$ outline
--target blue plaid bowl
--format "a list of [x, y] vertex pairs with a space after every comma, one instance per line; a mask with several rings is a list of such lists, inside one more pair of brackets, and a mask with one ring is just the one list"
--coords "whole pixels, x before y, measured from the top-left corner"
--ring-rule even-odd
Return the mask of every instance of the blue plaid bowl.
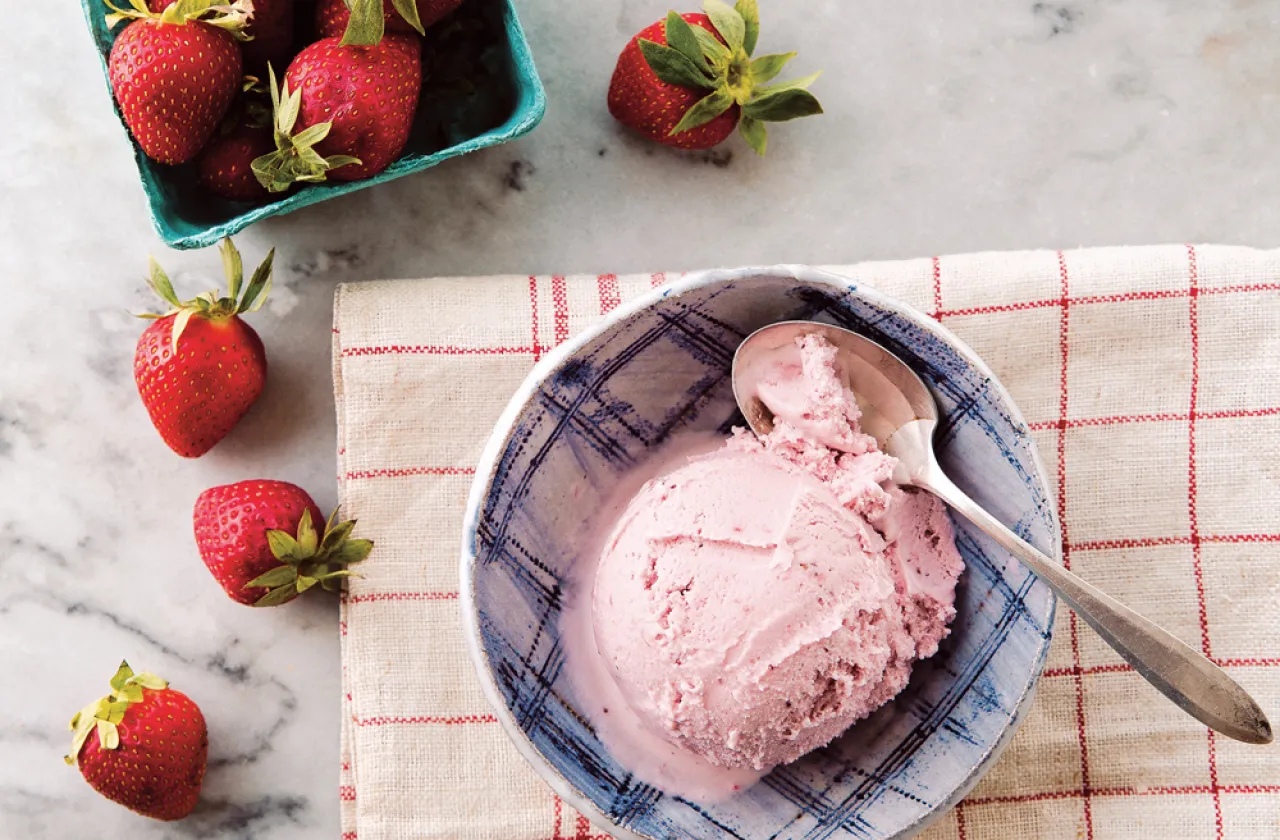
[[[301, 185], [282, 198], [259, 205], [230, 202], [210, 194], [196, 183], [193, 164], [166, 166], [148, 159], [134, 141], [131, 145], [156, 232], [171, 248], [186, 249], [207, 247], [257, 222], [430, 168], [451, 158], [509, 141], [530, 132], [541, 120], [546, 106], [545, 93], [512, 0], [469, 0], [452, 17], [428, 31], [428, 39], [444, 38], [443, 27], [465, 25], [477, 48], [474, 55], [459, 55], [458, 64], [448, 67], [424, 67], [424, 93], [407, 146], [399, 159], [379, 175], [360, 181]], [[104, 20], [108, 9], [101, 0], [80, 0], [106, 78], [107, 61], [114, 39], [126, 26], [109, 30]], [[300, 36], [295, 43], [304, 44], [314, 16], [314, 0], [298, 0], [296, 12]], [[450, 78], [465, 59], [473, 69], [468, 78]], [[432, 50], [423, 53], [430, 61]]]
[[[486, 694], [519, 750], [560, 796], [619, 838], [738, 840], [902, 837], [915, 833], [959, 801], [988, 769], [1012, 736], [1029, 704], [1049, 646], [1055, 605], [1054, 596], [1008, 554], [966, 522], [957, 519], [957, 543], [965, 562], [952, 632], [936, 656], [917, 665], [908, 687], [899, 697], [825, 748], [775, 770], [754, 786], [717, 805], [702, 805], [643, 783], [619, 765], [576, 709], [579, 700], [567, 678], [558, 619], [582, 518], [582, 499], [603, 498], [628, 471], [674, 434], [726, 428], [736, 417], [729, 376], [734, 349], [747, 334], [769, 322], [816, 318], [866, 335], [902, 356], [931, 386], [943, 417], [937, 441], [940, 459], [951, 477], [991, 512], [1050, 555], [1058, 554], [1059, 532], [1045, 476], [1024, 420], [988, 367], [946, 329], [913, 309], [847, 279], [810, 268], [790, 267], [724, 270], [689, 276], [616, 311], [601, 324], [556, 349], [537, 366], [506, 409], [480, 460], [469, 503], [462, 549], [462, 609], [470, 650]], [[575, 497], [565, 489], [583, 481], [595, 491]]]

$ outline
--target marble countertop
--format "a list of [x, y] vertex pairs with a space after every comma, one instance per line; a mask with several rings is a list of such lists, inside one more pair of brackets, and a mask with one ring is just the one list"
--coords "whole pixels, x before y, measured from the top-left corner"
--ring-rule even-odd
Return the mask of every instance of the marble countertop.
[[[0, 704], [0, 836], [19, 838], [337, 838], [338, 664], [336, 604], [319, 597], [272, 612], [251, 612], [220, 596], [196, 555], [189, 518], [192, 501], [207, 486], [253, 477], [277, 477], [308, 486], [325, 509], [335, 504], [334, 426], [328, 363], [332, 291], [338, 282], [445, 274], [619, 272], [789, 261], [831, 263], [989, 249], [1197, 241], [1274, 245], [1280, 225], [1280, 12], [1266, 0], [1181, 5], [1153, 0], [940, 3], [935, 0], [805, 0], [764, 2], [763, 50], [800, 49], [796, 71], [827, 70], [815, 88], [828, 114], [773, 130], [769, 159], [758, 160], [737, 141], [711, 153], [681, 154], [648, 146], [619, 131], [603, 108], [608, 76], [623, 40], [665, 12], [667, 0], [523, 0], [520, 6], [551, 103], [542, 126], [521, 141], [254, 227], [238, 240], [249, 262], [278, 246], [277, 291], [254, 322], [269, 347], [272, 383], [233, 437], [203, 459], [188, 463], [171, 454], [151, 428], [131, 382], [131, 355], [141, 327], [128, 313], [151, 305], [142, 277], [148, 253], [156, 253], [182, 290], [195, 293], [221, 280], [215, 252], [168, 253], [152, 233], [127, 142], [116, 121], [76, 3], [46, 3], [9, 15], [0, 39], [9, 79], [0, 89], [2, 179], [0, 225], [0, 476], [0, 670], [9, 681]], [[102, 691], [120, 658], [162, 674], [201, 703], [214, 736], [203, 804], [195, 816], [175, 826], [149, 822], [99, 798], [63, 763], [69, 715]]]

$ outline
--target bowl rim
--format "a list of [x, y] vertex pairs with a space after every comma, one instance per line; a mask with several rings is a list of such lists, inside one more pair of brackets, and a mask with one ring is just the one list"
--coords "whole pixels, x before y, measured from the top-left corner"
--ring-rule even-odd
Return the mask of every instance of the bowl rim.
[[[760, 276], [782, 277], [832, 287], [848, 294], [849, 290], [909, 320], [943, 340], [990, 381], [990, 388], [1000, 399], [1015, 425], [1027, 430], [1025, 418], [1002, 382], [974, 350], [938, 321], [906, 303], [844, 275], [801, 263], [714, 269], [692, 272], [620, 305], [599, 321], [551, 349], [531, 370], [507, 403], [480, 455], [466, 505], [460, 557], [460, 607], [465, 645], [484, 695], [513, 746], [555, 793], [597, 826], [619, 840], [657, 840], [616, 824], [556, 769], [520, 727], [501, 693], [481, 639], [476, 591], [476, 539], [480, 512], [490, 492], [498, 463], [506, 449], [521, 411], [542, 384], [577, 352], [615, 326], [664, 300], [708, 286]], [[1022, 724], [1042, 674], [1052, 640], [1057, 598], [1049, 591], [1048, 632], [1040, 644], [1038, 657], [1005, 729], [968, 776], [945, 800], [898, 832], [894, 838], [911, 837], [941, 817], [965, 797], [993, 765]], [[1062, 563], [1061, 528], [1055, 504], [1046, 506], [1054, 545], [1048, 553], [1057, 562]], [[1033, 445], [1029, 449], [1036, 479], [1049, 498], [1047, 474], [1038, 449]]]

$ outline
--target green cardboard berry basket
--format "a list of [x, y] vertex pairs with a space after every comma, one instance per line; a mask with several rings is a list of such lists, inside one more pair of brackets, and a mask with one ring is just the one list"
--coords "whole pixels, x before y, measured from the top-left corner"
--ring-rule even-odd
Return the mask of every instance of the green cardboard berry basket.
[[[196, 183], [194, 165], [168, 166], [152, 162], [130, 138], [155, 228], [164, 241], [174, 249], [204, 248], [261, 220], [431, 168], [444, 160], [512, 140], [534, 129], [545, 112], [545, 93], [512, 0], [467, 0], [460, 9], [428, 31], [424, 54], [424, 89], [413, 131], [403, 155], [385, 171], [365, 181], [304, 184], [281, 198], [259, 205], [236, 204], [208, 194]], [[105, 80], [110, 47], [123, 24], [109, 31], [104, 20], [107, 8], [101, 0], [80, 0], [101, 61]], [[313, 0], [297, 0], [297, 44], [305, 43], [314, 18]]]

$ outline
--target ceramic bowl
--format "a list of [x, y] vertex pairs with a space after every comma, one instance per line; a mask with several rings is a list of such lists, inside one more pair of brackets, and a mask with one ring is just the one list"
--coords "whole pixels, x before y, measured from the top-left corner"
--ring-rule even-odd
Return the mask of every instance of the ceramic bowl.
[[[167, 166], [153, 162], [130, 140], [155, 229], [168, 246], [184, 249], [207, 247], [259, 221], [427, 169], [451, 158], [510, 141], [532, 130], [542, 118], [546, 104], [545, 93], [512, 0], [469, 0], [452, 16], [465, 25], [477, 53], [459, 57], [459, 64], [435, 71], [436, 78], [455, 72], [463, 59], [474, 63], [470, 77], [461, 81], [446, 79], [436, 86], [427, 82], [410, 138], [402, 156], [383, 172], [367, 180], [303, 185], [279, 199], [259, 205], [230, 202], [209, 194], [196, 183], [193, 164]], [[126, 27], [122, 24], [109, 31], [103, 18], [108, 10], [102, 0], [81, 0], [86, 19], [106, 77], [108, 56], [115, 37]], [[313, 0], [297, 0], [298, 44], [306, 43], [314, 16]], [[445, 36], [436, 29], [450, 25], [445, 20], [428, 32], [428, 39]]]
[[[1028, 707], [1049, 646], [1056, 599], [1006, 552], [965, 522], [957, 519], [957, 545], [965, 561], [952, 633], [936, 656], [917, 665], [905, 692], [829, 746], [773, 771], [756, 785], [717, 805], [700, 804], [644, 784], [619, 765], [576, 709], [579, 700], [567, 678], [558, 621], [586, 499], [607, 497], [612, 487], [663, 442], [684, 432], [726, 430], [737, 416], [729, 382], [733, 350], [753, 329], [789, 318], [824, 320], [866, 335], [902, 356], [934, 391], [942, 417], [937, 441], [940, 459], [950, 476], [993, 514], [1052, 556], [1061, 540], [1042, 466], [1021, 415], [992, 373], [974, 353], [936, 321], [874, 290], [814, 268], [786, 267], [711, 271], [689, 276], [618, 310], [598, 325], [556, 349], [538, 365], [509, 404], [480, 459], [464, 526], [461, 603], [468, 642], [484, 690], [516, 747], [559, 795], [620, 839], [902, 838], [919, 830], [961, 799], [998, 757]], [[576, 498], [566, 489], [583, 482], [589, 491]]]

